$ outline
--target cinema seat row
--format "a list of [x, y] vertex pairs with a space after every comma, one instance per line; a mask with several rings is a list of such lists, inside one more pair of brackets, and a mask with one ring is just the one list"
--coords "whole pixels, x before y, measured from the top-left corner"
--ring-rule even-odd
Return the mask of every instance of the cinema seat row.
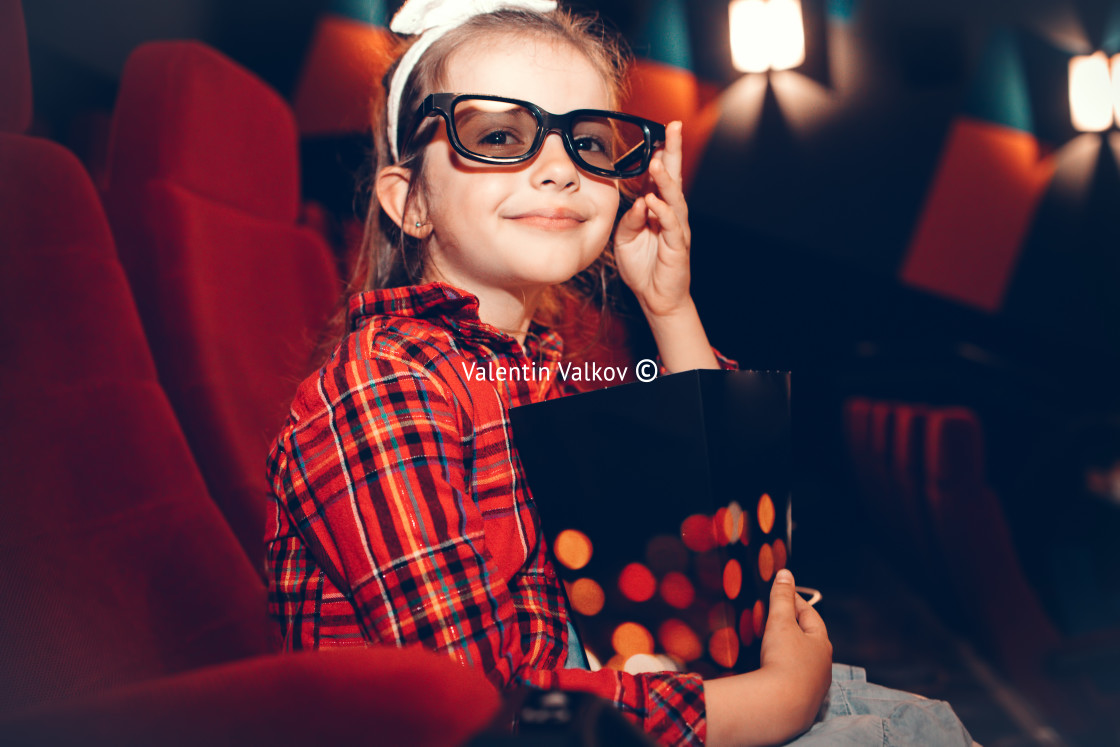
[[[307, 744], [315, 741], [456, 744], [486, 724], [499, 698], [480, 676], [431, 653], [365, 647], [320, 654], [278, 656], [268, 633], [256, 521], [263, 510], [260, 447], [277, 424], [338, 288], [324, 246], [294, 223], [299, 191], [289, 113], [261, 84], [194, 43], [149, 45], [132, 59], [114, 127], [108, 188], [103, 200], [77, 158], [56, 143], [22, 134], [31, 120], [30, 74], [21, 5], [13, 0], [0, 0], [0, 247], [0, 355], [4, 356], [0, 392], [0, 471], [4, 476], [0, 548], [0, 650], [0, 733], [5, 744]], [[197, 167], [202, 153], [230, 164], [229, 177], [218, 181]], [[248, 381], [257, 394], [250, 403], [235, 395]], [[247, 102], [243, 111], [224, 109], [217, 99]], [[206, 111], [224, 116], [222, 124], [208, 124]], [[258, 111], [268, 122], [246, 119]]]
[[908, 581], [916, 585], [944, 620], [956, 626], [979, 644], [1011, 680], [1045, 706], [1052, 717], [1074, 735], [1118, 734], [1120, 694], [1098, 685], [1086, 663], [1086, 652], [1098, 650], [1115, 658], [1120, 630], [1077, 640], [1064, 637], [1048, 616], [1024, 574], [998, 497], [986, 479], [984, 431], [976, 413], [969, 408], [888, 401], [859, 396], [844, 401], [843, 416], [849, 456], [864, 508], [893, 556], [905, 560]]

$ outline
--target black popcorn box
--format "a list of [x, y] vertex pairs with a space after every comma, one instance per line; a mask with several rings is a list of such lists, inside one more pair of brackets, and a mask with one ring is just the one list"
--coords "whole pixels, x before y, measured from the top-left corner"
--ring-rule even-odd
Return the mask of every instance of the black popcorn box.
[[760, 643], [773, 575], [790, 561], [792, 458], [790, 422], [790, 375], [786, 372], [694, 370], [511, 409], [510, 416], [516, 446], [586, 650], [603, 665], [635, 672], [672, 670], [696, 672], [706, 676], [758, 668]]

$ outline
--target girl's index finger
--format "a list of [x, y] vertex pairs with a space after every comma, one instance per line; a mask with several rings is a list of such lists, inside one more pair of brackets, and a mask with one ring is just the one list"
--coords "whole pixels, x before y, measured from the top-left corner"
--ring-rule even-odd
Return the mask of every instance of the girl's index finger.
[[678, 121], [672, 121], [666, 127], [666, 142], [664, 148], [661, 152], [663, 161], [667, 171], [674, 180], [680, 181], [682, 173], [683, 149], [682, 123]]

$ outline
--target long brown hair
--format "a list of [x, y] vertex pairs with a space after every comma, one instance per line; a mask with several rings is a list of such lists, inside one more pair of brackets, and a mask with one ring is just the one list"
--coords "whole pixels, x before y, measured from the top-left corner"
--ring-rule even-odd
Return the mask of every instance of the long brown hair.
[[[416, 126], [413, 115], [426, 95], [442, 90], [449, 59], [455, 51], [484, 37], [525, 37], [566, 45], [582, 53], [602, 75], [610, 94], [612, 107], [617, 109], [625, 94], [625, 84], [630, 55], [619, 37], [594, 17], [576, 15], [561, 9], [544, 14], [525, 10], [505, 9], [473, 17], [442, 36], [422, 55], [404, 85], [396, 134], [399, 149]], [[370, 195], [363, 237], [344, 298], [366, 290], [412, 285], [421, 281], [427, 259], [425, 242], [404, 233], [382, 209], [375, 195]], [[549, 290], [537, 310], [535, 321], [550, 326], [560, 322], [559, 315], [567, 300], [585, 308], [596, 307], [600, 313], [600, 329], [605, 328], [609, 308], [608, 287], [616, 275], [612, 239], [594, 263], [572, 279]], [[386, 93], [402, 56], [416, 39], [401, 39], [394, 62], [388, 68], [372, 112], [373, 144], [370, 167], [371, 183], [379, 168], [392, 163], [386, 126]], [[402, 154], [397, 164], [412, 171], [407, 201], [423, 189], [424, 147]], [[618, 219], [633, 200], [623, 183]], [[344, 333], [345, 307], [331, 325], [335, 334]]]

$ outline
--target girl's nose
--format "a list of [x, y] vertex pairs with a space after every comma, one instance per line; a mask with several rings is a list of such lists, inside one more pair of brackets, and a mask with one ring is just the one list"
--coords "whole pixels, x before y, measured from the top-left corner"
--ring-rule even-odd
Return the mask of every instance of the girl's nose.
[[561, 135], [555, 132], [547, 134], [539, 152], [533, 160], [531, 170], [531, 175], [535, 185], [544, 188], [564, 189], [577, 185], [579, 180], [579, 170], [566, 151]]

